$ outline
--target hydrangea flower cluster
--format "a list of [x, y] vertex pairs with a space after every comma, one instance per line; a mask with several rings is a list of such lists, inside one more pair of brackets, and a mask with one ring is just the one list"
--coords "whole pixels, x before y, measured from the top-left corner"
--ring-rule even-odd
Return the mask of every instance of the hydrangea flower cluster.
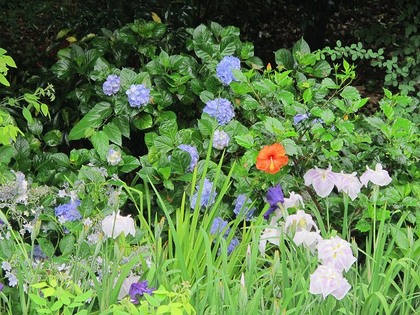
[[252, 203], [251, 199], [250, 199], [244, 194], [240, 194], [235, 201], [235, 207], [233, 211], [237, 217], [245, 217], [245, 220], [250, 221], [254, 213], [255, 209], [255, 207], [249, 207]]
[[131, 284], [128, 295], [129, 294], [131, 298], [131, 302], [134, 304], [138, 304], [139, 303], [139, 299], [145, 294], [153, 295], [153, 291], [157, 290], [154, 288], [149, 288], [148, 285], [148, 281], [146, 280], [144, 281], [138, 282]]
[[348, 195], [352, 200], [356, 199], [363, 185], [367, 186], [369, 181], [379, 186], [387, 186], [392, 180], [387, 171], [383, 169], [381, 164], [377, 162], [375, 170], [371, 170], [368, 166], [366, 171], [361, 175], [360, 180], [356, 177], [357, 173], [347, 174], [342, 171], [338, 173], [333, 172], [331, 165], [326, 169], [320, 169], [316, 167], [307, 171], [304, 176], [305, 185], [308, 186], [312, 185], [317, 195], [323, 198], [329, 195], [335, 186], [336, 186], [339, 192], [342, 191]]
[[80, 200], [73, 200], [75, 201], [70, 201], [69, 203], [58, 206], [55, 209], [55, 214], [61, 223], [63, 223], [67, 221], [74, 221], [82, 219], [82, 215], [80, 213], [77, 209], [81, 202]]
[[221, 80], [224, 85], [228, 85], [233, 81], [237, 81], [233, 74], [232, 69], [240, 69], [240, 61], [237, 57], [231, 56], [225, 56], [219, 63], [216, 68], [216, 73], [217, 77]]
[[191, 158], [190, 164], [188, 168], [187, 167], [187, 171], [192, 172], [197, 164], [199, 159], [199, 155], [197, 150], [196, 147], [190, 145], [182, 144], [178, 146], [178, 148], [189, 153]]
[[218, 130], [215, 130], [213, 138], [213, 148], [220, 150], [222, 150], [227, 147], [230, 141], [230, 137], [229, 136], [226, 132]]
[[[216, 217], [214, 220], [210, 229], [210, 234], [215, 235], [223, 233], [222, 237], [225, 239], [227, 238], [230, 232], [230, 228], [228, 226], [228, 222], [220, 217]], [[227, 254], [230, 255], [233, 251], [239, 244], [239, 239], [235, 236], [230, 242], [228, 245], [227, 250]], [[219, 249], [219, 253], [220, 255], [220, 251]]]
[[232, 120], [235, 115], [234, 110], [232, 103], [228, 100], [224, 98], [216, 98], [216, 99], [208, 101], [205, 106], [203, 110], [203, 112], [208, 114], [211, 116], [216, 118], [219, 124], [220, 125], [224, 125], [228, 123]]
[[105, 95], [110, 96], [116, 94], [120, 89], [120, 83], [121, 85], [120, 77], [116, 75], [109, 75], [106, 80], [103, 84], [103, 91]]
[[[207, 207], [213, 204], [215, 201], [217, 195], [216, 191], [213, 191], [213, 182], [212, 182], [206, 178], [205, 178], [201, 193], [200, 203], [201, 207]], [[196, 193], [192, 195], [190, 199], [190, 203], [191, 209], [195, 209], [196, 204], [200, 187], [200, 185], [196, 185]]]
[[129, 89], [129, 90], [126, 91], [127, 97], [128, 95], [128, 100], [131, 107], [142, 107], [140, 106], [145, 105], [149, 102], [150, 98], [150, 89], [146, 88], [143, 84], [137, 84], [135, 85], [131, 85]]
[[112, 166], [118, 165], [122, 160], [121, 153], [120, 151], [117, 151], [113, 149], [109, 149], [108, 153], [106, 157], [108, 164]]

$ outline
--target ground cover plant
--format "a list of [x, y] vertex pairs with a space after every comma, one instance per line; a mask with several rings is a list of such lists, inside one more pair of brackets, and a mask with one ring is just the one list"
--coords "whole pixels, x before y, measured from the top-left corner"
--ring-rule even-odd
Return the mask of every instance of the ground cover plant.
[[[17, 98], [4, 98], [1, 103], [0, 196], [1, 314], [415, 314], [420, 307], [419, 239], [418, 100], [384, 88], [379, 110], [367, 117], [362, 110], [369, 102], [352, 83], [358, 72], [348, 59], [329, 64], [324, 51], [312, 51], [302, 38], [290, 49], [280, 48], [274, 52], [275, 64], [264, 64], [254, 53], [253, 43], [241, 41], [238, 28], [213, 22], [174, 33], [155, 15], [152, 20], [138, 19], [114, 31], [103, 29], [100, 33], [76, 42], [58, 52], [58, 60], [51, 68], [55, 84]], [[1, 50], [0, 83], [6, 84], [7, 68], [15, 66], [9, 52]]]

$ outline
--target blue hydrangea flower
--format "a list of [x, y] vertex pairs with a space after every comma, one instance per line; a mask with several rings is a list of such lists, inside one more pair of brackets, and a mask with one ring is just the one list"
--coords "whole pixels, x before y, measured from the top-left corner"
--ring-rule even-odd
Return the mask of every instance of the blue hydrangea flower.
[[233, 211], [237, 217], [242, 216], [240, 217], [245, 216], [245, 218], [248, 222], [251, 219], [255, 210], [255, 207], [250, 208], [249, 206], [253, 203], [252, 202], [245, 194], [240, 194], [237, 198], [235, 202], [235, 207]]
[[55, 215], [59, 218], [60, 222], [72, 221], [79, 220], [83, 217], [77, 209], [77, 207], [81, 204], [80, 200], [76, 200], [76, 201], [61, 205], [56, 207], [55, 210]]
[[139, 303], [139, 299], [145, 294], [147, 294], [152, 295], [155, 290], [154, 288], [148, 288], [148, 282], [147, 280], [139, 282], [133, 283], [132, 283], [129, 289], [128, 295], [129, 294], [131, 298], [131, 302], [134, 304], [138, 304]]
[[215, 235], [224, 232], [223, 236], [226, 237], [228, 236], [230, 232], [230, 228], [227, 228], [228, 224], [228, 222], [224, 220], [220, 217], [216, 217], [214, 220], [210, 229], [210, 234]]
[[226, 147], [228, 146], [230, 139], [229, 135], [225, 132], [223, 131], [215, 130], [213, 138], [213, 146], [215, 149], [222, 150]]
[[117, 165], [122, 161], [121, 152], [115, 150], [111, 148], [110, 148], [106, 157], [107, 161], [109, 165], [113, 166]]
[[278, 207], [278, 203], [284, 203], [284, 195], [280, 184], [270, 188], [269, 189], [266, 196], [267, 201], [270, 205], [270, 207], [264, 214], [264, 219], [268, 219], [271, 213], [275, 211]]
[[232, 103], [228, 100], [223, 98], [216, 98], [216, 99], [208, 101], [205, 106], [203, 110], [203, 112], [208, 114], [211, 116], [215, 117], [220, 125], [224, 125], [228, 123], [232, 120], [235, 115], [234, 110]]
[[232, 69], [240, 69], [240, 61], [237, 57], [231, 56], [225, 56], [219, 63], [216, 68], [216, 73], [218, 78], [221, 80], [224, 85], [228, 85], [233, 81], [237, 81], [233, 74]]
[[[212, 205], [215, 201], [217, 194], [214, 190], [212, 194], [213, 187], [213, 183], [206, 178], [205, 177], [204, 183], [201, 194], [200, 203], [201, 207], [206, 207]], [[197, 185], [196, 188], [196, 193], [192, 195], [190, 199], [190, 203], [191, 209], [195, 208], [199, 190], [201, 185]]]
[[120, 78], [116, 75], [109, 75], [106, 80], [103, 84], [103, 91], [105, 95], [110, 96], [115, 94], [119, 91], [120, 87]]
[[189, 153], [191, 158], [190, 164], [188, 168], [187, 167], [187, 171], [192, 172], [197, 164], [198, 163], [199, 155], [197, 150], [196, 147], [190, 145], [182, 144], [178, 146], [178, 148]]
[[143, 84], [140, 84], [136, 85], [131, 85], [129, 90], [125, 91], [128, 97], [129, 103], [131, 107], [142, 107], [140, 106], [145, 105], [149, 102], [150, 98], [150, 89], [146, 88]]
[[33, 249], [33, 259], [36, 260], [43, 260], [47, 258], [47, 256], [42, 250], [40, 246], [41, 245], [35, 245]]
[[298, 114], [294, 116], [294, 123], [295, 125], [302, 121], [307, 119], [309, 118], [309, 114], [305, 113], [306, 114]]
[[227, 248], [227, 254], [230, 255], [239, 244], [240, 243], [238, 238], [236, 237], [234, 237], [229, 244]]

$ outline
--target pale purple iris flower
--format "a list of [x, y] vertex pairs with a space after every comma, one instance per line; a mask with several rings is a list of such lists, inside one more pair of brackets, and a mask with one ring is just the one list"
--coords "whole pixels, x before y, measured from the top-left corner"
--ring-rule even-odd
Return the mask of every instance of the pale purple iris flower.
[[348, 195], [352, 200], [355, 200], [360, 192], [361, 189], [363, 185], [357, 177], [355, 171], [351, 174], [347, 174], [342, 171], [341, 172], [336, 174], [336, 180], [335, 184], [339, 192], [342, 191]]
[[327, 169], [320, 169], [316, 167], [307, 171], [304, 176], [304, 181], [306, 186], [312, 185], [317, 195], [323, 198], [328, 196], [332, 191], [336, 182], [337, 173], [332, 172], [331, 164]]
[[367, 170], [361, 175], [360, 180], [363, 185], [367, 187], [367, 185], [369, 181], [376, 185], [383, 186], [389, 185], [392, 180], [387, 171], [383, 169], [381, 164], [377, 163], [375, 167], [375, 170], [370, 169], [368, 166], [366, 166]]
[[338, 300], [343, 299], [346, 294], [347, 294], [351, 287], [347, 280], [343, 277], [342, 273], [332, 266], [328, 265], [320, 265], [310, 277], [310, 283], [309, 292], [312, 294], [322, 294], [324, 299], [330, 294]]
[[340, 272], [344, 270], [347, 272], [356, 260], [356, 258], [354, 257], [349, 243], [337, 236], [328, 239], [320, 240], [317, 246], [318, 252], [318, 258], [323, 265], [329, 265], [340, 271]]

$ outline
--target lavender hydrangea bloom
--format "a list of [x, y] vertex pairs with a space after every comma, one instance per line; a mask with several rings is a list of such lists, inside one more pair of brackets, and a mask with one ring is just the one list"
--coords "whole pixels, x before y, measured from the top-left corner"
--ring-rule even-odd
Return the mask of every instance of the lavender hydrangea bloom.
[[215, 130], [213, 138], [213, 146], [215, 149], [222, 150], [226, 147], [228, 146], [230, 139], [229, 135], [225, 132], [223, 131]]
[[42, 250], [40, 246], [41, 245], [35, 245], [33, 249], [33, 259], [36, 260], [43, 260], [47, 258], [47, 256]]
[[113, 166], [117, 165], [122, 161], [121, 152], [115, 150], [111, 148], [110, 148], [106, 157], [107, 161], [109, 165]]
[[224, 85], [228, 85], [233, 81], [237, 81], [233, 74], [232, 69], [240, 69], [240, 61], [237, 57], [231, 56], [225, 56], [219, 63], [216, 68], [216, 73], [218, 78], [221, 80]]
[[306, 114], [298, 114], [294, 116], [294, 123], [295, 125], [304, 120], [308, 119], [309, 117], [309, 115], [305, 113]]
[[120, 87], [120, 78], [116, 75], [109, 75], [106, 80], [103, 84], [103, 91], [105, 95], [110, 96], [115, 94], [119, 91]]
[[216, 118], [219, 124], [220, 125], [224, 125], [228, 123], [232, 120], [235, 115], [234, 110], [232, 103], [228, 100], [223, 98], [216, 98], [216, 99], [208, 101], [205, 106], [203, 110], [203, 112], [208, 114], [211, 116]]
[[77, 201], [69, 202], [69, 203], [58, 206], [55, 209], [55, 215], [62, 221], [60, 222], [71, 221], [79, 220], [83, 217], [77, 209], [77, 207], [81, 204], [80, 200], [75, 200]]
[[251, 219], [255, 210], [255, 207], [251, 208], [249, 207], [252, 202], [245, 194], [240, 194], [237, 198], [235, 202], [235, 207], [233, 211], [237, 217], [240, 216], [245, 216], [245, 218], [248, 222]]
[[[212, 195], [213, 186], [213, 183], [206, 178], [205, 178], [203, 187], [202, 189], [200, 203], [202, 207], [206, 207], [212, 205], [215, 201], [217, 194], [214, 190]], [[200, 189], [200, 185], [196, 185], [196, 191], [197, 191], [192, 197], [191, 195], [190, 204], [192, 209], [196, 208], [195, 207], [198, 196], [198, 193]]]
[[275, 186], [270, 188], [267, 193], [266, 198], [268, 203], [270, 204], [270, 208], [264, 213], [264, 219], [268, 219], [271, 213], [275, 211], [278, 207], [278, 203], [283, 203], [284, 201], [284, 195], [281, 187], [279, 183], [278, 185]]
[[216, 217], [213, 222], [209, 233], [213, 235], [222, 233], [224, 231], [223, 237], [227, 237], [231, 229], [227, 228], [228, 224], [228, 222], [224, 220], [220, 217]]
[[192, 172], [197, 164], [198, 163], [199, 155], [197, 150], [196, 147], [190, 145], [182, 144], [178, 146], [178, 148], [189, 153], [191, 157], [191, 159], [189, 167], [188, 166], [187, 171]]
[[140, 84], [136, 85], [131, 85], [129, 90], [126, 91], [127, 97], [128, 95], [128, 100], [131, 107], [142, 107], [140, 106], [145, 105], [149, 102], [150, 98], [150, 89], [146, 88], [143, 84]]
[[230, 255], [239, 244], [240, 243], [237, 237], [234, 237], [229, 244], [227, 248], [227, 254]]
[[148, 288], [148, 282], [147, 280], [131, 284], [128, 295], [129, 294], [130, 295], [132, 303], [134, 304], [138, 304], [139, 303], [139, 299], [145, 294], [147, 294], [152, 295], [155, 290], [154, 288]]

